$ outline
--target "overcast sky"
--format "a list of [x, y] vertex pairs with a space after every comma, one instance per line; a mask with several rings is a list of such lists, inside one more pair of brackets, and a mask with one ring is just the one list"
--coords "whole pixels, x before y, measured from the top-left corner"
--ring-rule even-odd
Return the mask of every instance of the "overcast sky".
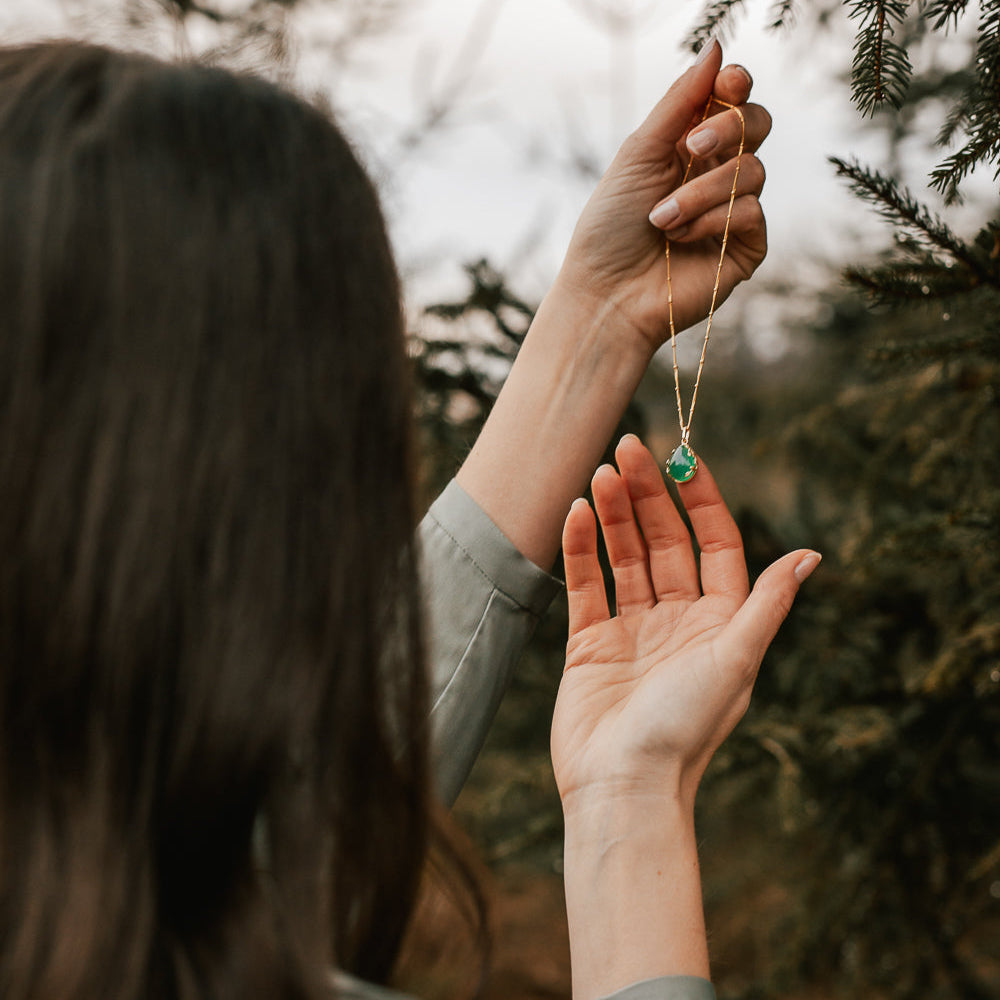
[[[461, 289], [461, 262], [486, 255], [508, 271], [527, 297], [540, 295], [556, 270], [577, 214], [595, 181], [579, 168], [603, 169], [619, 143], [691, 59], [679, 45], [701, 4], [658, 0], [404, 0], [392, 28], [331, 60], [327, 42], [337, 34], [336, 4], [313, 0], [299, 20], [298, 68], [307, 86], [325, 90], [380, 181], [401, 263], [417, 298]], [[760, 274], [810, 282], [812, 258], [839, 264], [853, 254], [882, 244], [887, 229], [836, 179], [825, 157], [855, 155], [878, 167], [886, 154], [879, 132], [864, 128], [849, 101], [850, 26], [841, 22], [816, 40], [807, 26], [783, 34], [764, 30], [770, 2], [757, 0], [725, 44], [726, 60], [744, 64], [755, 78], [754, 98], [772, 112], [775, 127], [760, 153], [769, 174], [763, 200], [768, 219], [771, 250]], [[62, 31], [65, 9], [115, 5], [115, 0], [3, 0], [0, 25], [8, 38]], [[455, 91], [448, 116], [415, 145], [405, 141], [432, 102]], [[598, 22], [600, 9], [634, 14], [634, 30], [614, 35]], [[912, 152], [911, 181], [919, 192], [931, 160], [917, 142]], [[966, 209], [964, 225], [972, 225], [976, 212]]]
[[[451, 260], [488, 251], [506, 267], [521, 268], [523, 280], [543, 286], [558, 263], [577, 214], [594, 182], [571, 166], [578, 158], [603, 169], [626, 133], [635, 126], [691, 58], [679, 45], [699, 6], [658, 2], [633, 34], [615, 38], [582, 11], [582, 0], [497, 0], [485, 6], [460, 0], [424, 0], [400, 37], [379, 43], [383, 56], [341, 79], [335, 94], [366, 147], [385, 157], [390, 173], [387, 197], [403, 259], [441, 274]], [[726, 60], [744, 63], [755, 79], [754, 97], [773, 112], [774, 130], [760, 153], [769, 174], [764, 198], [775, 261], [835, 255], [858, 229], [870, 231], [872, 219], [835, 179], [825, 157], [830, 153], [881, 156], [878, 137], [859, 129], [846, 84], [837, 78], [838, 65], [827, 57], [851, 52], [849, 33], [843, 32], [843, 44], [810, 48], [806, 38], [769, 33], [752, 21], [744, 22], [725, 48]], [[490, 11], [490, 30], [451, 123], [400, 164], [392, 151], [393, 122], [413, 113], [414, 95], [440, 86], [482, 10]], [[618, 0], [619, 9], [650, 8], [649, 0]]]

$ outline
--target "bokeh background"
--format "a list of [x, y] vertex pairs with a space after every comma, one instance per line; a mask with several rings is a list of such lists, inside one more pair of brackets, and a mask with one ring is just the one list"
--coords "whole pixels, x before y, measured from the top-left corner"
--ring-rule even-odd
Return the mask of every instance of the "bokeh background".
[[[997, 389], [1000, 352], [1000, 2], [853, 0], [716, 0], [709, 4], [655, 0], [4, 0], [0, 28], [8, 41], [65, 33], [172, 55], [205, 57], [275, 76], [330, 104], [379, 183], [404, 277], [420, 397], [425, 502], [449, 479], [474, 439], [564, 250], [576, 215], [618, 145], [713, 30], [755, 79], [754, 98], [772, 111], [775, 129], [762, 150], [771, 251], [759, 274], [720, 310], [699, 398], [694, 437], [738, 515], [753, 571], [800, 544], [826, 555], [765, 663], [751, 711], [712, 766], [699, 801], [699, 822], [714, 973], [720, 998], [799, 1000], [850, 997], [984, 1000], [1000, 996], [1000, 493]], [[538, 631], [455, 814], [492, 905], [493, 955], [483, 980], [459, 910], [432, 887], [399, 980], [428, 998], [460, 996], [477, 986], [495, 1000], [569, 997], [569, 966], [561, 883], [561, 818], [548, 759], [548, 722], [561, 668], [566, 606], [558, 601]], [[672, 448], [677, 426], [669, 359], [653, 365], [623, 423], [664, 455]], [[687, 378], [701, 339], [696, 331], [680, 349]]]

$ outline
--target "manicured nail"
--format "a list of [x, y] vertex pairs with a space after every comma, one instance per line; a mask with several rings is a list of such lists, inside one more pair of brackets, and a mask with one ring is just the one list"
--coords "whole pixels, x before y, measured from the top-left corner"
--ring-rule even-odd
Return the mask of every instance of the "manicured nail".
[[695, 61], [695, 65], [702, 63], [709, 55], [713, 51], [714, 47], [718, 44], [715, 38], [711, 38], [707, 41], [706, 41], [698, 53]]
[[819, 564], [822, 558], [821, 554], [816, 552], [811, 552], [804, 557], [795, 567], [794, 574], [797, 580], [801, 583], [807, 579]]
[[627, 441], [640, 441], [636, 434], [630, 432], [625, 434], [621, 437], [619, 442], [619, 446]]
[[747, 69], [743, 66], [739, 64], [733, 64], [733, 68], [739, 70], [746, 77], [748, 89], [753, 87], [753, 78]]
[[574, 500], [571, 506], [571, 510], [575, 510], [581, 506], [589, 507], [588, 501], [584, 498], [578, 498]]
[[687, 140], [687, 147], [692, 153], [703, 156], [715, 149], [719, 141], [717, 133], [712, 128], [706, 128], [695, 132], [690, 135]]
[[680, 208], [675, 198], [672, 198], [667, 201], [657, 206], [650, 212], [649, 219], [652, 224], [659, 228], [665, 228], [680, 215]]

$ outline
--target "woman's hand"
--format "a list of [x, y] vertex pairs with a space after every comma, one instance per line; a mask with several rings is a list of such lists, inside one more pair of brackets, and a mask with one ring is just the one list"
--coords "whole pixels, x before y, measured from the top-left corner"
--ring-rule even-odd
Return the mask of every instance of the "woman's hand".
[[618, 612], [611, 618], [598, 559], [595, 518], [587, 502], [576, 501], [565, 523], [563, 542], [569, 609], [569, 636], [565, 670], [558, 695], [552, 729], [552, 759], [564, 809], [582, 797], [590, 809], [595, 800], [662, 798], [693, 808], [694, 794], [709, 759], [746, 711], [761, 659], [792, 604], [799, 585], [820, 560], [810, 550], [795, 551], [772, 564], [750, 593], [740, 534], [707, 468], [678, 489], [700, 546], [700, 574], [688, 533], [667, 492], [655, 461], [636, 436], [623, 437], [616, 453], [620, 474], [607, 465], [597, 470], [591, 487], [613, 570]]
[[[598, 311], [610, 302], [653, 351], [662, 344], [669, 332], [664, 231], [670, 240], [675, 327], [679, 331], [707, 316], [716, 275], [742, 128], [737, 112], [713, 103], [709, 119], [700, 123], [710, 95], [740, 108], [745, 120], [745, 142], [717, 301], [721, 303], [739, 282], [750, 277], [766, 254], [766, 228], [758, 199], [765, 177], [762, 163], [753, 155], [770, 130], [771, 116], [759, 105], [746, 104], [753, 83], [746, 71], [736, 65], [720, 70], [722, 54], [718, 43], [710, 43], [693, 66], [680, 77], [639, 128], [625, 142], [581, 214], [558, 281], [570, 296], [592, 302]], [[680, 184], [693, 153], [699, 153], [687, 183]], [[650, 223], [651, 210], [659, 228]]]

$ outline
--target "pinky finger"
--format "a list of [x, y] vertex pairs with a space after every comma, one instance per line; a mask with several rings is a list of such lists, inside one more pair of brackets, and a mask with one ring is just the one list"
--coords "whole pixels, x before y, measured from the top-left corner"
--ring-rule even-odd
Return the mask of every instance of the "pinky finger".
[[589, 504], [584, 499], [577, 499], [571, 508], [566, 520], [563, 532], [563, 553], [569, 611], [569, 633], [571, 637], [591, 625], [608, 620], [610, 616], [605, 586], [597, 554], [597, 533], [595, 516]]

